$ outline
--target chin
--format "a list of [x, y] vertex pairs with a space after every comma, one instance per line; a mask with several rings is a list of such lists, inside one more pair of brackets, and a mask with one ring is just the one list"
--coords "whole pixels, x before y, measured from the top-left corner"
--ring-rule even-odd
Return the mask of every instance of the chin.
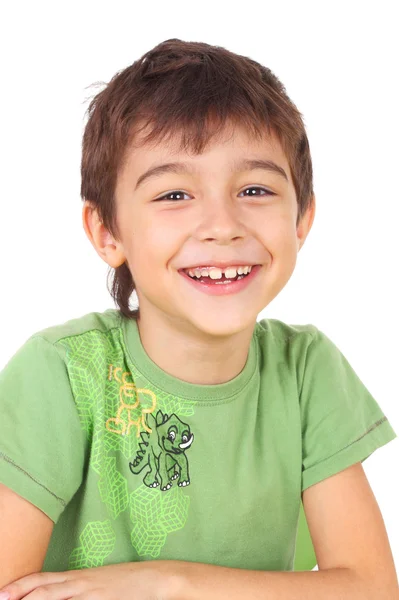
[[256, 317], [252, 320], [247, 318], [244, 320], [242, 315], [240, 315], [235, 319], [226, 312], [223, 319], [217, 317], [204, 319], [199, 322], [195, 322], [195, 326], [203, 333], [215, 337], [226, 337], [235, 335], [254, 327], [256, 321]]

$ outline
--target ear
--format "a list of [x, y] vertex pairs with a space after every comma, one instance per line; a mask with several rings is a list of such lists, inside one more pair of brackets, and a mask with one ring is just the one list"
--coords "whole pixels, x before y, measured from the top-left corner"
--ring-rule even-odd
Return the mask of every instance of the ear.
[[123, 264], [126, 260], [122, 243], [115, 240], [100, 220], [96, 207], [91, 202], [86, 200], [83, 205], [82, 216], [83, 227], [89, 240], [100, 257], [110, 266], [115, 268]]
[[307, 210], [304, 214], [297, 227], [297, 239], [298, 251], [301, 249], [313, 224], [314, 219], [315, 215], [315, 211], [316, 205], [315, 196], [313, 193], [312, 198], [310, 205]]

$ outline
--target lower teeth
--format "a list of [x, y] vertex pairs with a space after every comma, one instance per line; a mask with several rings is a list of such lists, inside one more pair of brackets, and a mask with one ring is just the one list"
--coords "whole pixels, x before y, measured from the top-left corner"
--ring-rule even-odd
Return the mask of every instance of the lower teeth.
[[[214, 284], [218, 285], [222, 285], [229, 284], [235, 281], [242, 279], [248, 275], [248, 274], [244, 275], [240, 275], [236, 278], [232, 279], [224, 279], [219, 281], [217, 280], [212, 280]], [[198, 279], [193, 277], [191, 278], [197, 281], [202, 282], [201, 279]], [[206, 281], [202, 281], [205, 283], [205, 282], [208, 283]]]
[[237, 281], [245, 277], [243, 276], [245, 275], [240, 275], [235, 279], [230, 279], [219, 281], [215, 281], [215, 284], [228, 284], [234, 282], [232, 281]]

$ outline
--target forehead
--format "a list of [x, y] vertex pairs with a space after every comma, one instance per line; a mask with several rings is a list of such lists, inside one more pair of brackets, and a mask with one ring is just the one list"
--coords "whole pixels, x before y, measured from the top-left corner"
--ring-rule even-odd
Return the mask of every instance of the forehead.
[[130, 177], [134, 174], [138, 177], [147, 169], [162, 162], [183, 161], [191, 166], [194, 171], [200, 173], [214, 167], [217, 160], [217, 169], [229, 168], [240, 159], [269, 159], [281, 166], [290, 179], [291, 175], [288, 160], [275, 133], [270, 134], [265, 130], [261, 137], [257, 138], [246, 129], [228, 124], [221, 132], [210, 137], [203, 151], [199, 154], [182, 146], [183, 136], [182, 132], [177, 132], [167, 138], [154, 141], [146, 144], [144, 137], [150, 132], [148, 128], [142, 130], [134, 137], [126, 152], [124, 166]]

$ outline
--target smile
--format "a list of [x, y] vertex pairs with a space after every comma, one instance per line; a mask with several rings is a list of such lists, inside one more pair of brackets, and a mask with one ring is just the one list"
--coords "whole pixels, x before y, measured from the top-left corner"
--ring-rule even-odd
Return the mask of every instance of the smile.
[[207, 276], [199, 278], [193, 278], [183, 271], [179, 271], [179, 274], [187, 281], [198, 290], [209, 295], [223, 295], [237, 293], [245, 289], [256, 277], [263, 265], [255, 265], [248, 274], [242, 274], [237, 276], [237, 279], [227, 279], [223, 276], [217, 279], [213, 279]]

